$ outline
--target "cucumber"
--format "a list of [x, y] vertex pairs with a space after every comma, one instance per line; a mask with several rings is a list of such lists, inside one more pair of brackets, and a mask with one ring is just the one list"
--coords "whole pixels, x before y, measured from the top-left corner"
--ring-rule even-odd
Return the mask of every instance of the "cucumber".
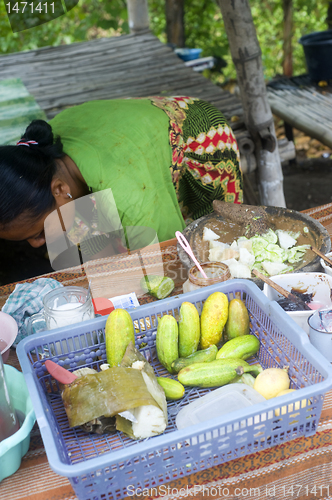
[[206, 299], [203, 305], [201, 316], [201, 334], [200, 343], [201, 349], [205, 349], [211, 345], [219, 343], [222, 337], [224, 327], [228, 317], [228, 309], [229, 305], [228, 298], [223, 292], [215, 292]]
[[178, 325], [179, 329], [179, 357], [186, 357], [196, 352], [197, 350], [200, 338], [200, 321], [199, 314], [194, 304], [187, 302], [182, 302], [180, 309], [179, 321]]
[[171, 366], [174, 372], [178, 373], [181, 369], [196, 363], [208, 362], [213, 361], [216, 357], [218, 350], [217, 345], [211, 345], [211, 346], [203, 350], [198, 351], [184, 358], [179, 358], [174, 361]]
[[165, 395], [168, 400], [175, 400], [180, 399], [183, 397], [185, 390], [184, 386], [179, 382], [173, 379], [165, 377], [157, 377], [157, 381], [162, 388], [164, 389]]
[[229, 340], [243, 335], [248, 335], [250, 331], [250, 320], [248, 311], [245, 305], [242, 300], [238, 299], [232, 299], [229, 304], [228, 317], [224, 330], [224, 338]]
[[158, 324], [156, 338], [156, 349], [158, 358], [161, 364], [167, 369], [169, 373], [174, 373], [174, 372], [171, 366], [172, 362], [176, 360], [179, 356], [178, 347], [178, 326], [176, 321], [174, 317], [170, 315], [164, 315], [159, 319]]
[[130, 315], [126, 310], [120, 308], [118, 309], [114, 309], [108, 316], [105, 327], [105, 334], [106, 354], [107, 362], [111, 367], [118, 366], [121, 362], [127, 347], [131, 341], [135, 346], [135, 335], [133, 322]]
[[231, 382], [236, 376], [253, 371], [253, 367], [242, 359], [232, 358], [228, 359], [220, 359], [205, 363], [197, 363], [184, 368], [178, 373], [178, 379], [184, 386], [196, 386], [204, 388], [213, 387], [217, 387], [225, 385]]
[[231, 358], [239, 358], [246, 359], [252, 356], [257, 353], [260, 347], [259, 339], [253, 335], [248, 334], [233, 338], [234, 339], [229, 340], [221, 347], [216, 356], [216, 359]]
[[147, 275], [141, 279], [140, 283], [141, 287], [144, 292], [149, 294], [158, 299], [162, 299], [167, 297], [173, 290], [175, 285], [173, 280], [167, 276]]

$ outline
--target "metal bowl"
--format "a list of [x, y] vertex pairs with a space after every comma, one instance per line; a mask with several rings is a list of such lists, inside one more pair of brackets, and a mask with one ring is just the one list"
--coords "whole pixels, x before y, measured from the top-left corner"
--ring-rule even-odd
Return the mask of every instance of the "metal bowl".
[[[307, 234], [305, 243], [315, 247], [325, 254], [329, 252], [331, 248], [331, 242], [329, 234], [324, 226], [314, 219], [307, 215], [296, 211], [279, 207], [264, 207], [266, 212], [275, 222], [276, 229], [278, 229], [278, 218], [288, 221], [296, 231], [297, 224], [300, 229], [305, 225], [309, 230]], [[188, 241], [192, 249], [195, 256], [199, 262], [204, 262], [208, 260], [206, 252], [202, 251], [197, 242], [198, 240], [202, 239], [204, 227], [214, 220], [224, 221], [223, 217], [213, 212], [194, 221], [185, 228], [182, 233]], [[295, 265], [293, 272], [314, 272], [320, 270], [320, 257], [310, 250], [307, 250], [304, 260]], [[177, 247], [177, 252], [182, 263], [189, 272], [194, 263], [178, 242]], [[251, 278], [260, 288], [263, 288], [263, 282], [257, 278]], [[233, 240], [229, 241], [220, 239], [226, 243], [232, 243]]]

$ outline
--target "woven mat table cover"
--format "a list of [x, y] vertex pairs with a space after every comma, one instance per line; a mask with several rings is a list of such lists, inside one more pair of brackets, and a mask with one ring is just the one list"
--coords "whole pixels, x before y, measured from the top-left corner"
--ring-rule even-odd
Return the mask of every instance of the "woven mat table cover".
[[[174, 479], [150, 491], [146, 490], [135, 492], [129, 489], [130, 499], [163, 499], [167, 500], [187, 498], [215, 500], [224, 499], [230, 500], [251, 499], [259, 500], [306, 499], [312, 500], [323, 499], [332, 499], [332, 390], [326, 394], [318, 430], [313, 436], [296, 439], [208, 469], [196, 472], [189, 476]], [[50, 469], [37, 423], [31, 433], [31, 444], [28, 452], [23, 458], [19, 470], [14, 474], [0, 483], [0, 500], [75, 500], [76, 496], [67, 478], [58, 475]], [[173, 294], [181, 293], [181, 285], [186, 278], [186, 273], [177, 256], [175, 239], [162, 243], [162, 254], [165, 270], [175, 281], [176, 285]], [[74, 285], [87, 286], [87, 279], [78, 269], [73, 269], [46, 275], [60, 281], [65, 285]], [[323, 206], [303, 211], [323, 224], [332, 237], [332, 203]], [[0, 308], [14, 288], [15, 284], [0, 286]], [[8, 363], [20, 369], [15, 351], [11, 350]], [[139, 299], [141, 305], [150, 299], [144, 296]]]

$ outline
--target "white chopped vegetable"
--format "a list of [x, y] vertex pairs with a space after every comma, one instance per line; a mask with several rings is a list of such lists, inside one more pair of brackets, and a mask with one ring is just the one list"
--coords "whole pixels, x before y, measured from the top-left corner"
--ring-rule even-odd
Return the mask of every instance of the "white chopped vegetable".
[[280, 247], [286, 250], [292, 247], [297, 243], [296, 239], [289, 234], [289, 232], [281, 230], [276, 230]]
[[245, 248], [250, 252], [252, 253], [253, 252], [252, 245], [252, 240], [244, 237], [240, 237], [237, 241], [237, 244], [238, 248]]
[[132, 431], [134, 435], [137, 439], [144, 439], [156, 435], [160, 434], [165, 431], [166, 425], [166, 421], [163, 412], [159, 407], [152, 405], [147, 405], [145, 406], [141, 406], [137, 408], [131, 409], [130, 412], [137, 421], [132, 423]]
[[309, 231], [308, 227], [305, 226], [303, 229], [304, 234], [305, 233], [308, 233]]
[[232, 278], [251, 278], [251, 271], [249, 267], [248, 266], [237, 261], [228, 264], [229, 269], [232, 276]]
[[255, 256], [245, 248], [244, 247], [239, 249], [239, 262], [246, 265], [250, 268], [254, 265], [255, 261]]
[[214, 262], [221, 262], [222, 257], [224, 250], [221, 248], [213, 248], [209, 250], [209, 258], [208, 256], [209, 261]]
[[277, 275], [284, 272], [289, 268], [286, 264], [279, 262], [275, 262], [265, 261], [261, 263], [263, 268], [270, 276]]
[[237, 259], [239, 258], [239, 250], [230, 248], [224, 250], [222, 256], [222, 260]]
[[212, 239], [209, 243], [209, 247], [210, 249], [215, 248], [225, 249], [226, 248], [230, 248], [230, 245], [225, 243], [213, 240]]
[[210, 229], [206, 227], [204, 227], [203, 232], [203, 240], [206, 241], [216, 240], [220, 239], [220, 236], [215, 233], [215, 232]]
[[270, 229], [263, 236], [255, 235], [249, 239], [244, 236], [240, 237], [229, 245], [215, 240], [210, 240], [209, 260], [213, 262], [221, 262], [227, 264], [233, 278], [251, 278], [251, 274], [250, 270], [254, 268], [261, 272], [270, 276], [286, 272], [291, 272], [295, 268], [291, 265], [302, 260], [306, 251], [311, 245], [302, 245], [296, 246], [300, 232], [278, 230], [274, 231]]
[[232, 249], [229, 247], [224, 249], [220, 248], [213, 248], [209, 250], [209, 260], [215, 262], [220, 262], [234, 258], [238, 258], [239, 256], [239, 251], [237, 250]]

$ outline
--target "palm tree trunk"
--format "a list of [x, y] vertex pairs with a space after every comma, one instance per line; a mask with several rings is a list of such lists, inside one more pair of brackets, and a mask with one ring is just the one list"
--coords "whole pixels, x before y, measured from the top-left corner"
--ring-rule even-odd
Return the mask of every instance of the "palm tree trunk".
[[255, 145], [255, 153], [258, 169], [258, 185], [261, 205], [286, 207], [283, 189], [283, 177], [280, 159], [278, 151], [273, 118], [267, 95], [261, 59], [261, 52], [254, 25], [248, 0], [218, 0], [230, 46], [231, 55], [237, 72], [237, 79], [240, 90], [246, 126], [252, 137]]

